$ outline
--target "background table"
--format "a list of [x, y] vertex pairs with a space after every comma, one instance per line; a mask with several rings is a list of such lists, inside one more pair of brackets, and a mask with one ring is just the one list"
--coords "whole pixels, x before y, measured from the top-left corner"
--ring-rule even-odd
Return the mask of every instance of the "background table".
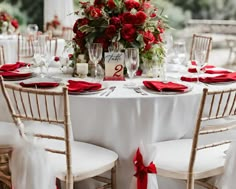
[[[15, 63], [17, 60], [17, 44], [18, 36], [16, 35], [0, 35], [0, 46], [1, 44], [4, 48], [5, 58], [6, 63]], [[61, 55], [64, 49], [65, 44], [65, 40], [63, 39], [58, 39], [57, 55]]]

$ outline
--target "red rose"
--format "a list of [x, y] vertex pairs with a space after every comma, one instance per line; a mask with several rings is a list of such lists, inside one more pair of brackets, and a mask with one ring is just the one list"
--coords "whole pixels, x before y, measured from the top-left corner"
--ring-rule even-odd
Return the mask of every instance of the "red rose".
[[148, 31], [142, 33], [144, 42], [146, 45], [149, 44], [153, 44], [155, 40], [155, 37], [152, 32]]
[[112, 9], [116, 8], [116, 4], [115, 4], [114, 0], [108, 0], [107, 5], [110, 9]]
[[156, 13], [151, 13], [150, 16], [151, 18], [155, 18], [157, 16]]
[[134, 0], [126, 0], [125, 3], [125, 5], [126, 9], [130, 11], [130, 10], [134, 8], [135, 9], [139, 9], [140, 7], [140, 3]]
[[157, 28], [159, 32], [160, 33], [164, 33], [164, 29], [162, 27], [158, 26]]
[[82, 38], [82, 40], [85, 36], [85, 33], [84, 33], [79, 30], [76, 32], [76, 37], [78, 38]]
[[105, 33], [105, 35], [110, 39], [111, 39], [115, 36], [116, 32], [116, 28], [115, 25], [110, 25], [106, 28]]
[[142, 6], [144, 10], [149, 9], [153, 6], [148, 2], [144, 2]]
[[54, 59], [54, 61], [58, 62], [60, 59], [58, 56], [55, 56]]
[[95, 6], [99, 8], [102, 8], [104, 5], [103, 0], [95, 0], [94, 3]]
[[139, 25], [143, 24], [145, 21], [147, 17], [145, 13], [142, 11], [138, 11], [136, 14], [136, 16], [135, 23]]
[[97, 8], [93, 6], [90, 6], [88, 11], [89, 11], [90, 16], [94, 18], [98, 18], [102, 16], [102, 12], [101, 9]]
[[68, 54], [68, 56], [69, 60], [73, 60], [73, 54]]
[[96, 43], [101, 43], [103, 47], [104, 50], [107, 50], [109, 45], [108, 39], [105, 38], [105, 36], [101, 36], [97, 38], [93, 41]]
[[77, 33], [78, 29], [78, 24], [79, 20], [80, 19], [76, 20], [75, 24], [74, 22], [73, 31], [75, 33]]
[[136, 28], [131, 24], [124, 24], [122, 29], [121, 31], [121, 35], [123, 39], [128, 41], [129, 42], [133, 42], [135, 40], [136, 34]]
[[19, 26], [18, 21], [15, 19], [14, 18], [11, 22], [11, 24], [16, 30]]
[[159, 44], [157, 43], [162, 43], [163, 41], [162, 36], [160, 34], [156, 36], [155, 41], [154, 43]]
[[127, 12], [123, 14], [122, 21], [124, 24], [132, 24], [136, 23], [136, 15], [131, 14], [130, 12]]
[[110, 20], [110, 24], [113, 25], [117, 26], [115, 27], [118, 28], [119, 28], [121, 24], [121, 21], [119, 17], [112, 17]]
[[88, 25], [89, 21], [89, 19], [85, 18], [80, 18], [82, 19], [78, 19], [78, 22], [79, 26]]
[[136, 76], [141, 76], [143, 71], [141, 71], [143, 70], [139, 68], [136, 72]]

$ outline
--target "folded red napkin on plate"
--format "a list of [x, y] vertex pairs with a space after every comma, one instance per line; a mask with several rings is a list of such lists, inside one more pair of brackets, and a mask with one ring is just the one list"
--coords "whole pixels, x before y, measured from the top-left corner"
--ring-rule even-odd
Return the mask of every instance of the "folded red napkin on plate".
[[196, 82], [197, 80], [197, 78], [195, 77], [190, 77], [182, 76], [180, 79], [183, 81], [192, 82]]
[[[209, 69], [215, 68], [215, 66], [211, 65], [206, 65], [200, 69], [203, 71], [205, 71]], [[188, 67], [188, 72], [193, 73], [197, 73], [197, 69], [194, 67], [190, 67], [189, 69]], [[196, 64], [193, 60], [192, 62], [192, 65], [195, 66], [196, 66]]]
[[[236, 81], [236, 72], [232, 72], [234, 73], [230, 73], [219, 75], [220, 76], [210, 77], [201, 77], [200, 76], [199, 81], [207, 83], [212, 83], [223, 82], [227, 82]], [[183, 81], [191, 82], [195, 82], [197, 81], [197, 77], [190, 77], [182, 76], [181, 79]]]
[[29, 64], [22, 62], [18, 62], [14, 64], [5, 64], [0, 67], [0, 71], [13, 71], [19, 68], [24, 67], [28, 65], [29, 65]]
[[236, 72], [232, 72], [234, 73], [223, 74], [218, 76], [212, 77], [199, 78], [199, 79], [201, 82], [210, 83], [225, 82], [227, 82], [236, 81]]
[[57, 82], [36, 82], [28, 83], [20, 82], [19, 84], [23, 87], [30, 87], [45, 88], [56, 87], [60, 84]]
[[7, 72], [0, 72], [0, 75], [4, 77], [28, 77], [32, 75], [33, 74], [29, 72], [25, 73], [15, 72], [11, 72], [5, 71]]
[[143, 81], [143, 83], [147, 88], [158, 91], [166, 91], [181, 92], [185, 91], [188, 87], [184, 85], [172, 82], [168, 82], [152, 81]]
[[98, 90], [103, 86], [99, 83], [93, 83], [84, 81], [80, 81], [68, 80], [69, 85], [68, 83], [67, 87], [68, 85], [68, 91], [73, 92], [79, 92], [90, 91], [94, 91]]
[[209, 74], [223, 74], [232, 73], [230, 71], [226, 70], [213, 70], [207, 69], [203, 72]]

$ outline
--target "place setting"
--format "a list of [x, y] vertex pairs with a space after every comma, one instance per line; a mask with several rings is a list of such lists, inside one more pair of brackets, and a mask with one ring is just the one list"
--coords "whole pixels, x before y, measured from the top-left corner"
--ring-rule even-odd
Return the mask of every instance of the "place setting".
[[33, 72], [31, 71], [29, 67], [30, 65], [28, 63], [20, 62], [16, 62], [18, 63], [10, 64], [5, 64], [1, 66], [0, 67], [0, 75], [5, 79], [3, 80], [10, 81], [15, 81], [22, 80], [30, 78], [34, 76]]

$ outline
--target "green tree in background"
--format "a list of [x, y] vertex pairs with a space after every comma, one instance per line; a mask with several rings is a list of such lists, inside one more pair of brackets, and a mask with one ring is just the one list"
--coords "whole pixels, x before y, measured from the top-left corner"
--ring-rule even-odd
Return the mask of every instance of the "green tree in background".
[[20, 12], [24, 13], [27, 17], [27, 23], [25, 24], [35, 23], [39, 26], [40, 30], [43, 30], [43, 0], [33, 0], [35, 1], [29, 0], [5, 0], [4, 2], [14, 5], [14, 7], [17, 7], [20, 11]]

